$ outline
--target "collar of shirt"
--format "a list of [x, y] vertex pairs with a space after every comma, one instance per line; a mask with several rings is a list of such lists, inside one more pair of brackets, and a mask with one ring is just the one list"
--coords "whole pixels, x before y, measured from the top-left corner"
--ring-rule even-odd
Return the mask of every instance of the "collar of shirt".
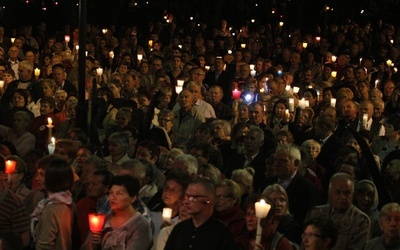
[[288, 189], [287, 188], [290, 184], [292, 181], [294, 177], [297, 173], [297, 171], [295, 171], [293, 175], [289, 178], [285, 180], [279, 179], [278, 178], [278, 182], [284, 189]]

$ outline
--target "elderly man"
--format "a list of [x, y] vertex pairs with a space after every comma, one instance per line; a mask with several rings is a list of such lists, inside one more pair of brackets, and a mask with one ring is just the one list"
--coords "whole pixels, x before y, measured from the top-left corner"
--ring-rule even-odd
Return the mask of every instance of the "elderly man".
[[224, 95], [222, 87], [221, 87], [217, 85], [213, 85], [215, 86], [211, 86], [208, 92], [208, 102], [210, 103], [213, 108], [215, 112], [216, 118], [220, 119], [229, 120], [232, 118], [232, 109], [227, 105], [220, 100], [222, 100]]
[[69, 96], [72, 93], [77, 93], [77, 89], [75, 85], [73, 85], [70, 81], [66, 80], [67, 74], [66, 74], [64, 66], [61, 64], [56, 64], [52, 66], [52, 68], [53, 78], [56, 84], [57, 88], [57, 89], [61, 89], [66, 91]]
[[205, 76], [204, 83], [208, 85], [208, 86], [212, 86], [216, 85], [221, 87], [223, 91], [223, 93], [222, 102], [226, 104], [230, 102], [231, 100], [231, 87], [230, 83], [232, 82], [234, 77], [232, 73], [224, 70], [225, 64], [224, 60], [220, 57], [216, 57], [214, 64], [215, 70], [207, 72]]
[[187, 147], [188, 142], [193, 138], [195, 130], [196, 130], [197, 126], [205, 121], [203, 114], [198, 111], [196, 107], [193, 107], [194, 102], [194, 98], [192, 93], [187, 89], [185, 89], [179, 94], [178, 101], [180, 108], [174, 112], [175, 117], [175, 121], [172, 128], [173, 133], [171, 139], [173, 144], [180, 144]]
[[2, 105], [9, 105], [13, 94], [14, 90], [19, 89], [27, 89], [30, 93], [33, 101], [35, 102], [42, 97], [43, 93], [42, 86], [41, 88], [40, 84], [33, 79], [33, 63], [29, 61], [25, 60], [18, 63], [19, 79], [9, 83], [1, 100]]
[[198, 110], [199, 113], [203, 114], [205, 118], [216, 118], [215, 112], [213, 107], [208, 103], [203, 100], [203, 98], [201, 90], [201, 84], [193, 81], [191, 81], [187, 84], [186, 88], [193, 94], [194, 100], [194, 105]]
[[[375, 136], [384, 136], [385, 134], [385, 129], [383, 125], [378, 121], [377, 120], [373, 120], [374, 106], [373, 102], [370, 100], [365, 100], [360, 104], [359, 109], [359, 118], [361, 121], [360, 128], [370, 131]], [[367, 115], [366, 124], [364, 124], [364, 115]]]
[[321, 195], [316, 186], [311, 182], [300, 174], [298, 170], [301, 160], [301, 155], [300, 150], [295, 144], [286, 144], [279, 147], [275, 152], [273, 169], [275, 170], [275, 177], [266, 179], [265, 184], [267, 186], [276, 183], [280, 184], [287, 192], [289, 199], [289, 209], [295, 218], [299, 223], [303, 223], [306, 213], [314, 206], [320, 204], [321, 200]]
[[184, 195], [184, 204], [183, 204], [192, 218], [181, 222], [175, 226], [171, 233], [165, 246], [165, 250], [190, 249], [225, 250], [232, 250], [237, 249], [234, 243], [233, 238], [228, 229], [222, 223], [212, 216], [215, 202], [216, 199], [214, 186], [208, 181], [200, 179], [190, 183]]
[[379, 224], [383, 234], [381, 237], [377, 237], [368, 242], [363, 250], [389, 249], [400, 249], [400, 205], [397, 203], [389, 203], [382, 207], [380, 214]]
[[333, 175], [330, 181], [328, 195], [329, 197], [327, 205], [318, 206], [312, 209], [307, 215], [307, 219], [319, 217], [332, 220], [338, 231], [338, 239], [336, 244], [332, 249], [336, 250], [349, 249], [363, 249], [364, 246], [369, 236], [370, 230], [370, 221], [367, 215], [353, 205], [354, 183], [351, 176], [344, 173], [338, 173]]

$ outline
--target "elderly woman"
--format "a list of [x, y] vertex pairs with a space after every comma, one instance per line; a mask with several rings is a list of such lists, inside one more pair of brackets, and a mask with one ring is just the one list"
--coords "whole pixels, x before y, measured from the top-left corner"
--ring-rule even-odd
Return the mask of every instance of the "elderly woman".
[[7, 127], [0, 124], [0, 135], [8, 141], [12, 142], [16, 149], [19, 157], [24, 157], [30, 152], [34, 149], [36, 140], [34, 136], [26, 130], [31, 119], [31, 117], [27, 111], [17, 111], [13, 116], [13, 124], [12, 128]]
[[248, 198], [249, 194], [250, 196], [253, 192], [253, 179], [255, 174], [255, 170], [254, 169], [250, 167], [245, 167], [247, 168], [234, 170], [232, 173], [231, 179], [237, 183], [240, 186], [242, 195], [241, 198], [242, 203], [241, 204], [242, 209], [244, 205], [244, 201]]
[[234, 238], [238, 237], [242, 231], [245, 225], [244, 212], [241, 210], [240, 205], [242, 191], [239, 185], [235, 182], [229, 179], [225, 179], [216, 185], [216, 201], [214, 209], [215, 209], [215, 217], [221, 221], [230, 231]]
[[149, 222], [131, 205], [136, 201], [140, 187], [139, 181], [128, 175], [114, 177], [111, 184], [111, 188], [108, 196], [112, 213], [106, 217], [102, 232], [90, 232], [86, 241], [82, 247], [82, 249], [124, 249], [147, 250], [149, 249], [152, 243], [151, 236], [151, 230]]
[[263, 191], [263, 195], [267, 197], [273, 202], [275, 206], [274, 219], [270, 226], [275, 230], [283, 235], [287, 238], [292, 242], [298, 244], [302, 243], [300, 238], [301, 232], [301, 226], [296, 222], [294, 220], [289, 211], [289, 201], [288, 196], [284, 188], [278, 184], [274, 184], [269, 186]]
[[164, 147], [168, 149], [172, 149], [172, 143], [170, 137], [172, 134], [172, 127], [174, 123], [175, 119], [174, 113], [170, 110], [166, 109], [162, 109], [158, 114], [158, 122], [159, 126], [155, 125], [149, 132], [149, 139]]
[[[245, 204], [246, 214], [246, 228], [240, 236], [236, 238], [236, 242], [241, 248], [245, 250], [260, 249], [264, 250], [281, 249], [294, 249], [291, 243], [288, 239], [278, 232], [277, 232], [275, 227], [273, 227], [275, 214], [275, 206], [274, 202], [263, 196], [259, 195], [252, 195], [247, 199]], [[259, 244], [255, 243], [258, 220], [256, 216], [255, 209], [255, 203], [261, 200], [263, 199], [272, 206], [266, 218], [261, 219], [261, 223], [262, 231], [261, 240]]]
[[211, 143], [216, 147], [220, 149], [224, 147], [225, 144], [229, 144], [231, 131], [231, 125], [228, 121], [219, 119], [214, 121], [211, 124], [212, 132], [212, 136]]
[[112, 164], [111, 169], [108, 169], [114, 174], [116, 174], [116, 167], [129, 160], [130, 159], [128, 155], [127, 155], [129, 143], [129, 141], [125, 134], [124, 134], [120, 132], [116, 132], [112, 134], [111, 134], [108, 139], [108, 149], [110, 153], [110, 155], [104, 158], [106, 161]]
[[20, 157], [13, 155], [10, 156], [5, 159], [8, 160], [14, 161], [17, 163], [15, 172], [11, 176], [11, 180], [9, 188], [17, 197], [19, 199], [23, 202], [25, 198], [30, 192], [30, 191], [23, 182], [27, 172], [27, 166], [24, 160], [23, 161]]
[[177, 148], [172, 148], [165, 157], [164, 162], [162, 168], [163, 173], [164, 171], [164, 175], [165, 175], [173, 168], [173, 164], [177, 156], [185, 154], [184, 153], [183, 151]]

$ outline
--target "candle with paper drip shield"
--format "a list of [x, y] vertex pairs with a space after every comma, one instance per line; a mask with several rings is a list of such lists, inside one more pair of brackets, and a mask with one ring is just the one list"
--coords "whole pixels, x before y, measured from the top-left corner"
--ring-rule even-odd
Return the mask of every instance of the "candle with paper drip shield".
[[55, 149], [55, 139], [53, 136], [51, 139], [51, 143], [48, 144], [48, 149], [49, 155], [52, 155], [54, 153]]
[[184, 80], [177, 80], [177, 86], [182, 87], [183, 87], [184, 83]]
[[330, 103], [331, 103], [331, 107], [335, 108], [336, 104], [336, 98], [331, 98]]
[[181, 86], [175, 86], [175, 90], [177, 94], [181, 94], [180, 93], [183, 89], [183, 87]]
[[300, 88], [296, 86], [293, 87], [293, 92], [297, 94], [299, 92]]
[[139, 62], [142, 60], [143, 60], [143, 54], [137, 54], [137, 58]]
[[68, 44], [70, 40], [70, 36], [69, 35], [65, 35], [64, 38], [66, 43]]
[[307, 107], [307, 103], [305, 99], [303, 97], [300, 101], [299, 99], [299, 104], [298, 105], [300, 109], [305, 109]]
[[365, 129], [367, 127], [368, 119], [368, 114], [363, 114], [362, 120], [362, 124]]
[[208, 65], [206, 65], [205, 68], [208, 72], [210, 70], [210, 66]]
[[4, 86], [4, 80], [0, 80], [0, 88], [3, 88]]
[[88, 217], [89, 221], [90, 232], [91, 231], [94, 233], [99, 233], [102, 231], [104, 224], [106, 215], [105, 214], [89, 213]]
[[337, 71], [332, 71], [331, 74], [332, 77], [336, 78], [337, 76]]
[[261, 242], [262, 230], [261, 223], [261, 219], [265, 218], [268, 214], [270, 210], [271, 206], [271, 205], [265, 202], [265, 200], [261, 199], [260, 201], [255, 203], [255, 210], [256, 216], [258, 219], [256, 235], [256, 244], [258, 244]]
[[5, 172], [7, 175], [7, 180], [9, 184], [11, 181], [11, 175], [15, 172], [16, 168], [17, 162], [12, 160], [7, 160], [5, 163]]
[[289, 98], [289, 110], [290, 112], [294, 112], [294, 98]]
[[109, 52], [109, 57], [113, 59], [114, 57], [114, 52], [112, 51]]
[[98, 68], [96, 69], [96, 73], [98, 76], [102, 76], [103, 74], [103, 68]]
[[172, 215], [172, 209], [170, 208], [163, 208], [162, 216], [163, 220], [164, 221], [168, 223], [170, 223]]
[[337, 58], [335, 55], [332, 55], [332, 62], [335, 62]]
[[34, 70], [34, 74], [37, 78], [38, 77], [40, 76], [40, 72], [41, 72], [39, 68], [35, 68]]

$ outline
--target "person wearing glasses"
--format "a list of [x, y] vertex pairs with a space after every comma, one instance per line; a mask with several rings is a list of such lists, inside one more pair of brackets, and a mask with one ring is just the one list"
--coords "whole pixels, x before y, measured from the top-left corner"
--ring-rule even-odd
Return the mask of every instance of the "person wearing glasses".
[[229, 179], [225, 179], [216, 185], [216, 203], [214, 208], [215, 210], [215, 217], [219, 219], [231, 232], [235, 239], [241, 233], [245, 225], [245, 214], [243, 210], [241, 210], [240, 203], [241, 199], [242, 191], [239, 185], [235, 182]]
[[306, 221], [304, 231], [302, 234], [302, 242], [304, 250], [327, 250], [331, 249], [336, 244], [337, 240], [338, 233], [336, 228], [333, 224], [331, 220], [329, 220], [322, 218], [316, 218]]
[[175, 226], [171, 233], [165, 246], [165, 250], [178, 249], [191, 249], [224, 250], [222, 249], [231, 250], [237, 249], [232, 236], [228, 229], [217, 219], [213, 217], [213, 210], [216, 200], [216, 196], [214, 186], [208, 181], [201, 178], [190, 183], [184, 195], [184, 205], [187, 210], [187, 213], [192, 216], [192, 218], [181, 222]]

